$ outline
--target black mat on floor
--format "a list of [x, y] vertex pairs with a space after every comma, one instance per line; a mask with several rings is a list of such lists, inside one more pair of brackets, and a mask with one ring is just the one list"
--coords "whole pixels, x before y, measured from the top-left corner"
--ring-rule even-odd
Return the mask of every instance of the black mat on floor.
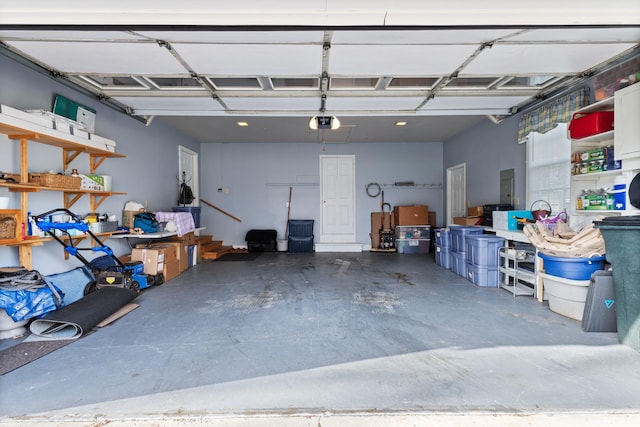
[[75, 341], [71, 338], [66, 340], [56, 340], [34, 341], [22, 342], [15, 345], [0, 352], [0, 376], [10, 372], [20, 367], [25, 365]]
[[246, 253], [228, 253], [221, 257], [216, 260], [218, 261], [252, 261], [258, 258], [262, 253], [260, 252], [248, 252]]
[[76, 339], [87, 333], [99, 323], [134, 299], [137, 295], [128, 289], [116, 287], [106, 287], [97, 290], [67, 306], [49, 313], [42, 318], [34, 320], [30, 325], [30, 331], [35, 335], [57, 340]]

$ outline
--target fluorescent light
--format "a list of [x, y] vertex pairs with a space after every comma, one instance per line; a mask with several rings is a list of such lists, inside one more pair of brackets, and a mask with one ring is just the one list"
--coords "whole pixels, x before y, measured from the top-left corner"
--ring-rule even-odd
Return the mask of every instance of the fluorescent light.
[[323, 129], [328, 129], [335, 130], [339, 128], [341, 124], [338, 118], [334, 116], [313, 116], [310, 120], [308, 125], [310, 129], [314, 130]]
[[248, 122], [241, 121], [237, 122], [237, 124], [239, 127], [247, 127], [249, 126]]
[[405, 121], [397, 121], [395, 124], [395, 126], [404, 126], [408, 123]]

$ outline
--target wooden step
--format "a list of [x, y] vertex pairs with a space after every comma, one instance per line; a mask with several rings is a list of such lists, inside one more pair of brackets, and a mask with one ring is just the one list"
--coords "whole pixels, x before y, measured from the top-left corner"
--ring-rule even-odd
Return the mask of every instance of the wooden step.
[[200, 247], [202, 253], [215, 251], [224, 245], [222, 241], [212, 241], [201, 245]]
[[214, 250], [204, 251], [203, 250], [202, 257], [203, 259], [214, 260], [219, 258], [232, 251], [234, 247], [230, 246], [221, 246]]

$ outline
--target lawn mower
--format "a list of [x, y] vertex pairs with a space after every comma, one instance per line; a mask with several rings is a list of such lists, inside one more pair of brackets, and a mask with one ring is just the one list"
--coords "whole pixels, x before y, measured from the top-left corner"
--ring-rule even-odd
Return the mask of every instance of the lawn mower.
[[[66, 252], [78, 259], [91, 270], [95, 280], [91, 281], [85, 286], [84, 296], [98, 289], [111, 286], [127, 288], [138, 294], [140, 290], [155, 285], [160, 285], [165, 281], [162, 272], [154, 276], [144, 273], [144, 263], [140, 261], [123, 262], [113, 254], [111, 248], [105, 245], [90, 229], [89, 225], [76, 215], [67, 209], [60, 208], [35, 216], [36, 226], [60, 243], [64, 248]], [[107, 262], [101, 262], [102, 266], [98, 266], [97, 263], [88, 261], [81, 253], [82, 251], [101, 252], [108, 258]], [[88, 235], [93, 239], [94, 244], [89, 247], [79, 247], [75, 244]], [[53, 222], [52, 217], [61, 214], [71, 217], [71, 222]], [[70, 230], [76, 230], [85, 234], [79, 235], [71, 235]]]

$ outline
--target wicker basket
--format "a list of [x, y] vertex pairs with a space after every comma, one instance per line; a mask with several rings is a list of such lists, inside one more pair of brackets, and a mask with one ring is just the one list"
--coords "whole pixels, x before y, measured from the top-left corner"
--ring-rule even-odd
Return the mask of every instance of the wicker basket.
[[0, 214], [0, 239], [15, 239], [16, 237], [17, 220], [15, 215], [11, 214]]
[[76, 190], [81, 188], [81, 178], [65, 175], [45, 173], [31, 173], [29, 176], [29, 182], [35, 184], [45, 187], [50, 187], [72, 189]]
[[0, 175], [2, 175], [2, 179], [6, 182], [10, 182], [10, 180], [13, 180], [13, 182], [20, 183], [20, 174], [6, 173], [4, 173]]

